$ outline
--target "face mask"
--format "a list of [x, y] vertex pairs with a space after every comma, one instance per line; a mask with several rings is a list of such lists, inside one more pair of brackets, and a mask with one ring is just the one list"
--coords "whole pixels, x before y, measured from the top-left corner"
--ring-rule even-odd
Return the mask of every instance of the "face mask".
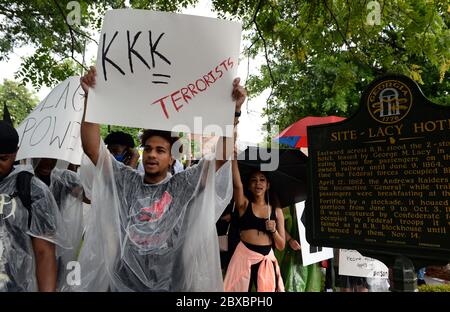
[[122, 162], [124, 161], [125, 157], [123, 154], [119, 154], [121, 155], [116, 155], [114, 156], [117, 161]]

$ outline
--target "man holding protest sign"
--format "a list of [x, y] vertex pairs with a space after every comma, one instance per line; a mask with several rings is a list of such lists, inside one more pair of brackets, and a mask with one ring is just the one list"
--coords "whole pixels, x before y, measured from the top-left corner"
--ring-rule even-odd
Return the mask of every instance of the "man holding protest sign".
[[[80, 255], [80, 263], [83, 268], [81, 284], [76, 290], [153, 291], [223, 291], [223, 285], [215, 223], [232, 196], [231, 163], [226, 161], [232, 155], [234, 142], [232, 138], [219, 140], [218, 157], [206, 157], [197, 164], [180, 173], [171, 176], [169, 168], [173, 160], [174, 153], [179, 147], [177, 140], [169, 131], [146, 130], [141, 138], [144, 149], [143, 159], [145, 172], [144, 177], [134, 170], [117, 161], [109, 154], [100, 138], [99, 125], [83, 120], [81, 130], [82, 143], [84, 151], [92, 163], [81, 165], [95, 170], [92, 195], [93, 226], [88, 225], [85, 242]], [[232, 96], [235, 101], [235, 126], [247, 93], [239, 83], [239, 79], [234, 79]], [[92, 68], [80, 81], [87, 98], [89, 88], [96, 86], [96, 69]]]
[[56, 291], [56, 269], [55, 244], [65, 246], [65, 240], [60, 229], [61, 219], [54, 199], [47, 186], [32, 175], [31, 171], [23, 166], [13, 166], [18, 148], [19, 137], [12, 125], [4, 121], [0, 121], [0, 291]]

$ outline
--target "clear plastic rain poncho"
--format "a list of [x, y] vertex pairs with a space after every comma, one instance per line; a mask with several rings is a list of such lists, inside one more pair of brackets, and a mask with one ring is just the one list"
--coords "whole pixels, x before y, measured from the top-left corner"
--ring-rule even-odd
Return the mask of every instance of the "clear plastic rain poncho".
[[[92, 185], [95, 172], [94, 167], [91, 163], [91, 166], [84, 165], [79, 167], [77, 173], [80, 178], [83, 190], [83, 194], [85, 198], [91, 201], [92, 193], [91, 194], [92, 189]], [[89, 225], [89, 220], [91, 213], [91, 206], [90, 202], [85, 204], [83, 201], [83, 216], [82, 214], [83, 222], [83, 235], [86, 231], [88, 223]]]
[[51, 242], [58, 246], [64, 247], [68, 246], [66, 235], [61, 229], [62, 220], [53, 196], [47, 186], [41, 181], [34, 176], [31, 181], [31, 223], [29, 228], [28, 223], [28, 210], [22, 204], [20, 198], [11, 196], [16, 193], [16, 182], [17, 174], [22, 171], [27, 171], [32, 172], [32, 168], [28, 166], [16, 166], [12, 172], [0, 182], [0, 291], [38, 291], [35, 270], [35, 258], [31, 240], [32, 237], [43, 239]]
[[54, 168], [51, 173], [51, 180], [50, 189], [55, 199], [62, 217], [63, 223], [63, 228], [67, 236], [70, 248], [65, 248], [57, 247], [58, 269], [58, 281], [57, 288], [60, 289], [66, 284], [66, 278], [68, 274], [73, 268], [72, 266], [66, 267], [69, 262], [77, 260], [78, 253], [81, 245], [83, 230], [83, 190], [78, 174], [69, 170]]
[[223, 291], [223, 283], [220, 265], [218, 242], [215, 224], [232, 195], [231, 164], [227, 161], [216, 173], [215, 168], [215, 160], [211, 157], [203, 159], [197, 165], [166, 179], [158, 184], [145, 184], [141, 174], [115, 160], [102, 142], [96, 168], [87, 158], [83, 159], [81, 174], [95, 172], [92, 182], [91, 197], [92, 210], [79, 259], [81, 268], [81, 284], [72, 290], [79, 291]]

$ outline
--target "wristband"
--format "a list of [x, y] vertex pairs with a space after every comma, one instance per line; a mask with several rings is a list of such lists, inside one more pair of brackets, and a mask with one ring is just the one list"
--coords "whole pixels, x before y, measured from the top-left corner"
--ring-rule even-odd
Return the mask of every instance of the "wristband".
[[241, 115], [241, 111], [237, 112], [235, 112], [234, 116], [236, 117], [240, 117]]

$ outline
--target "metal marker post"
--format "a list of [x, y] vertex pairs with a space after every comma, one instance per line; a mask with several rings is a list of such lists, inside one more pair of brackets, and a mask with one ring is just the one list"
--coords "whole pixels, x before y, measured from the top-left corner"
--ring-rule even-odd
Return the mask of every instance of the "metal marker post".
[[394, 292], [418, 292], [417, 283], [417, 276], [412, 262], [409, 258], [402, 256], [398, 256], [395, 260], [393, 268], [390, 290]]

